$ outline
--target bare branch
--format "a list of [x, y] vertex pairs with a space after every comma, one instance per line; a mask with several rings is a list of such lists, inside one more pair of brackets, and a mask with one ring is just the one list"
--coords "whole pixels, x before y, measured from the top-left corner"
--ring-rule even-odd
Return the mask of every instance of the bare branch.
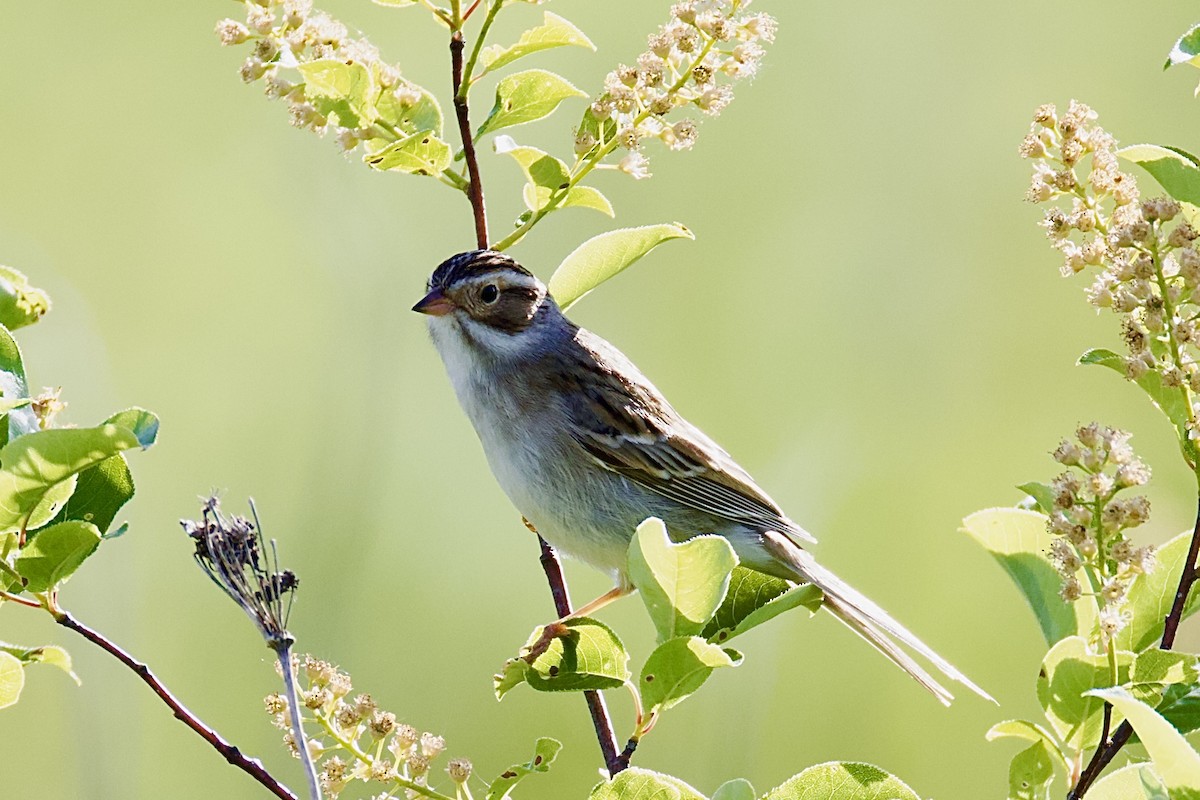
[[[601, 752], [610, 775], [615, 775], [627, 768], [637, 743], [631, 740], [625, 751], [619, 754], [612, 724], [602, 693], [592, 690], [584, 693], [592, 718]], [[556, 612], [560, 618], [569, 615], [572, 610], [564, 575], [557, 554], [551, 545], [538, 534], [541, 551], [540, 560], [554, 601]], [[532, 531], [532, 526], [526, 523]]]
[[471, 204], [474, 218], [477, 246], [481, 249], [486, 249], [489, 244], [489, 238], [482, 186], [469, 116], [467, 94], [463, 89], [463, 51], [465, 45], [461, 30], [457, 30], [452, 35], [450, 42], [454, 104], [464, 156], [470, 181], [466, 191]]
[[224, 739], [213, 729], [204, 723], [177, 700], [146, 664], [138, 661], [127, 652], [100, 633], [75, 620], [68, 612], [60, 610], [54, 616], [59, 624], [76, 632], [112, 655], [137, 675], [173, 712], [174, 716], [194, 731], [222, 755], [228, 763], [246, 772], [276, 796], [285, 800], [297, 800], [296, 795], [267, 772], [258, 760], [243, 755], [238, 748]]

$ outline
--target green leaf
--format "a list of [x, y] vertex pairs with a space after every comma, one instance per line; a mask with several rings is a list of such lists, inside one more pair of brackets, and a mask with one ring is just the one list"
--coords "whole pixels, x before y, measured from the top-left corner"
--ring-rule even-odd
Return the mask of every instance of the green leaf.
[[[1181, 437], [1181, 441], [1186, 441], [1187, 433], [1188, 407], [1182, 390], [1164, 386], [1159, 373], [1151, 371], [1146, 373], [1134, 382], [1150, 397], [1153, 403], [1170, 421], [1176, 428], [1177, 435]], [[1125, 358], [1113, 352], [1105, 349], [1093, 349], [1084, 353], [1077, 362], [1081, 365], [1102, 365], [1125, 376]]]
[[648, 658], [642, 670], [639, 685], [643, 704], [649, 715], [671, 708], [698, 690], [715, 668], [738, 666], [742, 661], [741, 655], [733, 651], [725, 650], [696, 636], [685, 636], [666, 641], [655, 649]]
[[95, 525], [105, 535], [120, 508], [134, 495], [134, 485], [129, 467], [123, 455], [117, 454], [79, 473], [75, 489], [51, 524], [74, 520], [89, 522]]
[[1200, 675], [1200, 657], [1192, 654], [1153, 648], [1136, 655], [1130, 674], [1130, 683], [1127, 687], [1135, 698], [1157, 709], [1163, 703], [1167, 690], [1179, 687], [1186, 691], [1195, 688]]
[[494, 688], [499, 700], [520, 683], [527, 683], [537, 691], [578, 691], [613, 688], [623, 685], [629, 678], [628, 655], [616, 634], [604, 624], [589, 618], [581, 617], [535, 629], [518, 658], [509, 660], [494, 678]]
[[1054, 772], [1049, 753], [1044, 743], [1038, 742], [1019, 753], [1011, 760], [1009, 772], [1009, 800], [1049, 800], [1049, 792]]
[[1035, 501], [1038, 509], [1043, 513], [1048, 515], [1054, 511], [1054, 493], [1052, 488], [1047, 484], [1036, 482], [1028, 482], [1017, 487], [1019, 490], [1024, 492]]
[[495, 152], [511, 156], [522, 170], [527, 182], [523, 190], [524, 202], [530, 211], [538, 211], [547, 206], [552, 198], [566, 190], [566, 196], [559, 200], [556, 209], [571, 207], [591, 208], [612, 217], [614, 213], [611, 204], [604, 195], [593, 187], [577, 185], [568, 189], [570, 178], [569, 169], [565, 163], [537, 148], [518, 144], [508, 135], [497, 135], [493, 145]]
[[[1082, 637], [1070, 636], [1055, 644], [1045, 656], [1037, 681], [1037, 696], [1054, 731], [1069, 749], [1079, 750], [1097, 745], [1101, 731], [1103, 703], [1087, 693], [1092, 689], [1111, 685], [1110, 667], [1106, 654], [1093, 651]], [[1134, 655], [1127, 651], [1117, 651], [1118, 685], [1127, 682]]]
[[394, 171], [411, 174], [435, 176], [447, 168], [452, 162], [452, 151], [448, 144], [435, 136], [431, 130], [425, 130], [414, 134], [391, 144], [379, 151], [364, 156], [364, 161], [375, 169], [383, 171]]
[[[1173, 605], [1180, 575], [1186, 561], [1192, 533], [1188, 531], [1174, 537], [1156, 550], [1157, 565], [1153, 572], [1137, 576], [1127, 595], [1126, 608], [1132, 615], [1129, 624], [1118, 634], [1117, 641], [1119, 647], [1136, 651], [1144, 650], [1161, 640], [1165, 618]], [[1183, 620], [1192, 615], [1200, 604], [1200, 596], [1194, 588], [1185, 606]]]
[[534, 69], [516, 73], [502, 79], [497, 86], [495, 104], [489, 115], [478, 128], [478, 135], [532, 122], [550, 115], [565, 100], [572, 97], [586, 97], [585, 93], [575, 87], [560, 76], [544, 70]]
[[476, 75], [476, 80], [485, 74], [507, 65], [519, 59], [543, 50], [565, 46], [579, 46], [595, 51], [595, 46], [582, 32], [567, 20], [550, 12], [544, 12], [544, 24], [523, 32], [517, 43], [509, 46], [493, 45], [484, 48], [480, 55], [481, 64], [485, 69]]
[[[782, 594], [773, 598], [747, 615], [734, 628], [718, 628], [713, 634], [705, 637], [718, 643], [723, 643], [794, 608], [803, 607], [807, 609], [811, 618], [821, 607], [825, 598], [822, 591], [812, 584], [798, 584], [790, 587]], [[712, 623], [704, 629], [709, 630]]]
[[107, 424], [94, 428], [70, 429], [55, 429], [30, 433], [11, 441], [0, 450], [0, 532], [17, 530], [24, 524], [30, 529], [38, 527], [53, 517], [74, 488], [75, 476], [80, 472], [124, 450], [140, 447], [141, 443], [132, 431], [122, 426]]
[[1176, 729], [1185, 734], [1200, 729], [1200, 686], [1193, 684], [1176, 684], [1166, 687], [1161, 700], [1155, 710], [1171, 723]]
[[22, 663], [17, 658], [6, 652], [0, 651], [0, 708], [4, 708], [15, 704], [18, 699], [24, 685], [24, 671]]
[[1135, 683], [1151, 683], [1168, 684], [1191, 683], [1200, 678], [1200, 670], [1197, 663], [1200, 657], [1192, 654], [1154, 648], [1137, 654], [1131, 670], [1131, 680]]
[[50, 645], [37, 648], [32, 652], [30, 659], [33, 663], [41, 663], [58, 668], [67, 674], [77, 685], [82, 685], [78, 675], [74, 672], [71, 657], [63, 647]]
[[1176, 65], [1187, 63], [1200, 67], [1200, 25], [1195, 25], [1179, 38], [1173, 47], [1164, 66], [1164, 70]]
[[105, 424], [113, 424], [129, 429], [135, 436], [143, 449], [147, 449], [156, 442], [160, 424], [157, 415], [140, 407], [134, 407], [114, 414], [105, 420]]
[[[444, 123], [442, 110], [435, 96], [422, 87], [410, 83], [405, 86], [405, 91], [383, 91], [375, 102], [375, 110], [379, 119], [403, 133], [409, 135], [429, 129], [438, 137], [442, 137]], [[411, 99], [414, 90], [419, 96], [415, 103]]]
[[639, 590], [657, 631], [659, 643], [681, 636], [698, 634], [719, 607], [725, 596], [731, 572], [737, 564], [737, 557], [728, 541], [721, 536], [703, 535], [678, 544], [672, 542], [662, 521], [656, 518], [649, 518], [639, 525], [628, 551], [628, 577]]
[[358, 128], [373, 121], [372, 101], [378, 91], [372, 76], [363, 64], [356, 62], [346, 63], [336, 59], [321, 59], [297, 65], [305, 81], [304, 90], [306, 98], [325, 116], [336, 117], [337, 123], [345, 127]]
[[1141, 166], [1155, 179], [1170, 196], [1179, 201], [1200, 205], [1200, 167], [1194, 158], [1184, 151], [1174, 148], [1150, 144], [1137, 144], [1122, 148], [1117, 151], [1118, 155]]
[[35, 663], [42, 663], [59, 668], [69, 676], [78, 686], [82, 683], [73, 670], [71, 658], [68, 652], [60, 646], [49, 645], [31, 648], [0, 642], [0, 652], [5, 652], [15, 657], [24, 664]]
[[493, 676], [493, 684], [494, 692], [498, 700], [502, 700], [508, 692], [525, 683], [530, 670], [529, 664], [523, 659], [519, 657], [506, 660], [500, 671]]
[[824, 595], [820, 589], [810, 584], [802, 584], [790, 587], [785, 593], [774, 598], [748, 615], [732, 629], [721, 628], [710, 638], [721, 644], [754, 628], [787, 611], [800, 607], [807, 609], [811, 618], [823, 605]]
[[[788, 591], [792, 586], [791, 582], [761, 573], [739, 565], [731, 573], [729, 586], [724, 599], [715, 614], [701, 634], [708, 639], [721, 642], [729, 638], [736, 627], [753, 612]], [[722, 630], [728, 632], [723, 636], [719, 635]]]
[[678, 222], [610, 231], [587, 240], [566, 257], [553, 274], [549, 283], [549, 291], [564, 311], [602, 283], [614, 277], [662, 243], [674, 239], [695, 239], [694, 234]]
[[829, 762], [808, 768], [766, 794], [762, 800], [921, 800], [915, 792], [896, 777], [873, 765], [855, 762]]
[[50, 310], [51, 304], [49, 296], [42, 290], [31, 286], [26, 276], [19, 271], [10, 267], [0, 265], [0, 323], [10, 331], [35, 323]]
[[757, 795], [751, 783], [743, 778], [735, 778], [719, 786], [712, 796], [712, 800], [756, 800]]
[[559, 203], [559, 208], [580, 207], [598, 211], [611, 218], [615, 216], [615, 212], [610, 202], [605, 195], [593, 187], [584, 185], [576, 185], [569, 190], [567, 196]]
[[[493, 148], [496, 153], [508, 155], [513, 158], [522, 171], [528, 183], [526, 187], [526, 202], [530, 210], [536, 211], [545, 205], [552, 193], [566, 189], [570, 180], [569, 167], [560, 160], [535, 147], [519, 145], [510, 136], [500, 135], [494, 138]], [[535, 192], [530, 193], [530, 188], [545, 190], [539, 199]]]
[[997, 724], [987, 731], [985, 737], [989, 742], [1004, 737], [1011, 737], [1045, 745], [1048, 753], [1053, 757], [1065, 774], [1070, 775], [1070, 769], [1067, 757], [1052, 735], [1043, 727], [1035, 723], [1024, 720], [1009, 720]]
[[70, 521], [44, 528], [20, 551], [14, 567], [27, 581], [26, 589], [31, 592], [45, 592], [65, 581], [99, 546], [101, 539], [100, 531], [93, 524], [77, 521]]
[[[557, 203], [554, 210], [558, 210], [573, 207], [588, 208], [598, 211], [610, 217], [615, 215], [613, 208], [605, 196], [593, 187], [577, 185], [569, 189], [565, 197]], [[550, 189], [528, 183], [523, 188], [523, 199], [527, 207], [532, 211], [540, 210], [548, 205], [555, 193]]]
[[636, 767], [629, 767], [611, 780], [595, 786], [587, 800], [706, 800], [702, 794], [689, 785], [675, 777]]
[[486, 800], [502, 800], [508, 797], [514, 787], [530, 774], [548, 772], [562, 746], [560, 742], [552, 738], [544, 737], [537, 740], [533, 757], [525, 764], [514, 764], [491, 783], [486, 795]]
[[1135, 699], [1123, 688], [1116, 687], [1105, 689], [1095, 689], [1088, 694], [1112, 703], [1115, 709], [1119, 710], [1132, 725], [1153, 761], [1155, 772], [1164, 782], [1172, 800], [1194, 800], [1200, 796], [1200, 756], [1180, 733], [1149, 706]]
[[[29, 397], [21, 352], [18, 344], [7, 329], [0, 325], [0, 395], [8, 402], [27, 401]], [[25, 434], [40, 430], [39, 422], [32, 409], [26, 406], [10, 409], [6, 414], [8, 424], [0, 428], [0, 445]]]
[[1084, 598], [1073, 604], [1066, 604], [1058, 595], [1062, 580], [1047, 555], [1054, 537], [1046, 529], [1047, 518], [1042, 514], [1022, 509], [997, 508], [979, 511], [965, 518], [962, 529], [992, 554], [1013, 580], [1036, 616], [1047, 644], [1052, 645], [1065, 637], [1081, 632], [1091, 632], [1096, 624], [1096, 610], [1091, 598]]
[[1118, 769], [1096, 782], [1088, 791], [1086, 795], [1087, 800], [1170, 800], [1165, 789], [1149, 764], [1135, 763]]

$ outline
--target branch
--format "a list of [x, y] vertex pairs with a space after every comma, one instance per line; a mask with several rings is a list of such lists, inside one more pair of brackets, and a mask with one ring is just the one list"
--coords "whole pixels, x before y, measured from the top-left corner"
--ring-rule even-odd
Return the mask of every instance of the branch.
[[470, 181], [466, 191], [471, 204], [474, 218], [477, 246], [481, 249], [487, 249], [489, 240], [483, 191], [469, 117], [469, 109], [467, 97], [463, 82], [463, 51], [465, 45], [461, 30], [456, 30], [452, 35], [450, 43], [454, 105], [467, 168]]
[[[1200, 500], [1198, 500], [1197, 517], [1186, 561], [1183, 566], [1177, 591], [1170, 611], [1164, 621], [1164, 632], [1159, 647], [1164, 650], [1170, 650], [1173, 646], [1191, 591], [1200, 574], [1197, 570], [1197, 560], [1200, 555]], [[1106, 744], [1102, 739], [1092, 758], [1080, 776], [1079, 781], [1067, 796], [1067, 800], [1081, 800], [1104, 768], [1110, 763], [1132, 736], [1133, 728], [1126, 720], [1117, 728], [1112, 737]]]
[[75, 631], [115, 657], [146, 683], [173, 712], [174, 716], [194, 731], [222, 755], [228, 763], [245, 771], [276, 796], [285, 800], [297, 800], [296, 796], [285, 786], [272, 777], [257, 759], [248, 758], [240, 752], [238, 748], [225, 740], [214, 730], [206, 725], [178, 701], [150, 669], [103, 635], [77, 621], [67, 611], [60, 611], [54, 616], [58, 624]]
[[[619, 754], [611, 720], [602, 694], [598, 691], [591, 690], [584, 693], [592, 718], [600, 748], [610, 776], [614, 776], [627, 767], [637, 745], [637, 741], [631, 740], [623, 752]], [[554, 602], [556, 611], [559, 617], [565, 617], [571, 613], [571, 604], [561, 565], [553, 548], [539, 533], [538, 538], [541, 550], [540, 562], [545, 573]]]

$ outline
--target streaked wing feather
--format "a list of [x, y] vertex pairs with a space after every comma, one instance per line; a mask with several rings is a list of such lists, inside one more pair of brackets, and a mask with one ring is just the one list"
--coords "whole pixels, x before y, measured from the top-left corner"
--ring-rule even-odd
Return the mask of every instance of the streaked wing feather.
[[651, 383], [623, 355], [606, 342], [581, 330], [577, 339], [591, 358], [579, 366], [590, 375], [565, 396], [575, 399], [569, 409], [575, 440], [601, 465], [657, 493], [698, 510], [741, 523], [809, 538], [722, 448], [681, 417]]

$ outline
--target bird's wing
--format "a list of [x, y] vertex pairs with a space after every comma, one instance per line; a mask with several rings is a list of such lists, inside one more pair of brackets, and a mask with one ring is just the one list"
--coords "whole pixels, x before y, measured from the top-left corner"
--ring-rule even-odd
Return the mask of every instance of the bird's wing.
[[780, 508], [720, 446], [681, 417], [625, 356], [602, 339], [581, 329], [575, 340], [582, 346], [581, 360], [564, 374], [579, 376], [578, 382], [563, 392], [574, 439], [599, 464], [665, 497], [696, 509], [754, 527], [770, 529], [811, 541], [813, 537], [787, 518]]

